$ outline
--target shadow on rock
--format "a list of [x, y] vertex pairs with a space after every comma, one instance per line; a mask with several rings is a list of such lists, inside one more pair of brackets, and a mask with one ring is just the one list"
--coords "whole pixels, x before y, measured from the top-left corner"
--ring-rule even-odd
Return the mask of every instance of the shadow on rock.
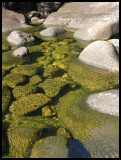
[[89, 151], [86, 150], [86, 149], [80, 141], [76, 139], [72, 139], [71, 141], [70, 139], [70, 143], [68, 149], [68, 158], [91, 158], [91, 153], [90, 155]]

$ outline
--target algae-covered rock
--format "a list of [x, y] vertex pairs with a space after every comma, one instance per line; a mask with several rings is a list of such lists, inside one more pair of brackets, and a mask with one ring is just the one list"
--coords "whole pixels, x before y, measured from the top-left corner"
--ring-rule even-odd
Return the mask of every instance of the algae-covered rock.
[[44, 89], [46, 95], [50, 97], [54, 97], [59, 93], [62, 88], [63, 87], [67, 84], [64, 82], [60, 82], [53, 79], [46, 79], [44, 82], [39, 84], [38, 86]]
[[60, 70], [57, 66], [49, 65], [47, 65], [49, 66], [45, 68], [43, 73], [43, 77], [49, 77], [47, 76], [52, 77], [54, 74], [55, 73]]
[[23, 74], [29, 76], [33, 76], [39, 72], [40, 70], [40, 68], [39, 68], [34, 65], [21, 65], [23, 66], [19, 66], [11, 70], [11, 73], [16, 73]]
[[16, 86], [12, 91], [15, 98], [17, 99], [30, 94], [35, 93], [37, 92], [38, 88], [37, 86], [27, 85], [23, 86]]
[[9, 143], [10, 146], [9, 151], [9, 155], [14, 158], [25, 158], [29, 157], [31, 148], [37, 139], [42, 133], [44, 128], [44, 125], [42, 123], [38, 123], [34, 121], [30, 121], [20, 122], [19, 124], [19, 120], [18, 122], [15, 122], [11, 123], [7, 131]]
[[71, 138], [71, 136], [68, 130], [62, 127], [61, 127], [57, 130], [57, 134], [56, 132], [57, 136], [63, 136], [65, 138]]
[[66, 145], [67, 141], [64, 137], [60, 136], [51, 136], [44, 138], [36, 142], [33, 147], [32, 150], [30, 158], [68, 158], [68, 150]]
[[22, 116], [26, 114], [36, 110], [44, 105], [50, 101], [51, 99], [45, 95], [40, 93], [36, 93], [38, 94], [33, 94], [27, 95], [17, 100], [12, 103], [9, 109], [11, 113], [12, 112], [14, 115], [18, 116]]
[[49, 117], [55, 115], [56, 115], [56, 113], [55, 106], [44, 106], [42, 109], [42, 116], [45, 117]]
[[21, 84], [25, 83], [27, 80], [27, 76], [22, 74], [16, 73], [9, 73], [11, 74], [7, 74], [3, 79], [3, 82], [9, 86], [9, 87], [13, 88], [18, 85]]
[[28, 61], [31, 60], [26, 57], [21, 57], [23, 58], [19, 57], [16, 57], [12, 55], [12, 52], [15, 50], [10, 50], [10, 51], [2, 53], [2, 68], [7, 69], [9, 69], [16, 66], [17, 65], [21, 65], [27, 62], [30, 62]]
[[40, 75], [36, 75], [34, 76], [33, 76], [29, 78], [29, 82], [28, 85], [35, 85], [41, 82], [42, 82], [42, 77], [38, 76]]
[[59, 98], [59, 102], [56, 106], [57, 113], [60, 124], [66, 128], [68, 130], [69, 130], [73, 137], [80, 140], [81, 142], [85, 142], [85, 139], [88, 135], [89, 137], [90, 131], [94, 128], [98, 127], [104, 124], [112, 123], [116, 124], [118, 122], [118, 118], [114, 116], [103, 114], [88, 108], [84, 102], [85, 98], [87, 93], [82, 89], [78, 89], [69, 92], [65, 95], [63, 97]]
[[77, 59], [71, 63], [69, 67], [68, 72], [69, 75], [72, 79], [73, 80], [78, 84], [85, 88], [90, 89], [88, 90], [93, 91], [104, 90], [109, 89], [119, 85], [119, 75], [116, 73], [112, 73], [107, 71], [103, 69], [98, 69], [100, 68], [93, 67], [89, 65], [83, 64], [85, 63], [79, 62]]
[[11, 93], [8, 86], [4, 84], [2, 84], [2, 112], [3, 114], [6, 110], [10, 101], [11, 97]]

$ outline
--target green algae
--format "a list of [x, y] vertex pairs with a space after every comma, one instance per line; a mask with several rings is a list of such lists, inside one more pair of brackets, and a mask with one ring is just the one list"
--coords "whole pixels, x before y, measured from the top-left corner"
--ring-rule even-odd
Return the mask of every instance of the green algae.
[[34, 75], [36, 76], [33, 76], [29, 78], [29, 82], [28, 85], [36, 85], [41, 82], [43, 81], [42, 77], [38, 75]]
[[84, 143], [85, 142], [85, 138], [89, 135], [91, 130], [104, 124], [113, 123], [115, 124], [118, 120], [117, 117], [100, 113], [96, 111], [90, 109], [84, 105], [83, 100], [85, 96], [86, 98], [86, 92], [82, 89], [76, 89], [78, 90], [71, 91], [69, 92], [61, 98], [59, 98], [59, 102], [56, 106], [58, 118], [62, 126], [69, 130], [73, 137], [78, 139], [82, 142]]
[[105, 70], [101, 69], [88, 65], [85, 64], [81, 62], [77, 59], [76, 59], [70, 63], [69, 69], [68, 72], [69, 75], [72, 79], [73, 80], [78, 84], [80, 85], [84, 88], [86, 88], [90, 90], [91, 91], [100, 91], [113, 88], [119, 85], [119, 75], [114, 73], [109, 72]]
[[57, 66], [49, 65], [45, 68], [44, 67], [43, 76], [44, 77], [53, 77], [53, 76], [56, 72], [60, 70]]
[[38, 87], [36, 86], [26, 85], [24, 86], [17, 86], [12, 90], [13, 94], [13, 96], [17, 99], [30, 94], [36, 93], [38, 91]]
[[36, 110], [44, 105], [50, 101], [51, 99], [45, 95], [41, 93], [35, 93], [37, 94], [32, 94], [24, 96], [17, 100], [12, 103], [9, 109], [11, 113], [18, 116], [22, 116], [26, 114]]
[[42, 84], [41, 82], [38, 86], [44, 89], [46, 95], [50, 97], [54, 97], [59, 93], [62, 88], [63, 87], [67, 84], [66, 83], [61, 81], [60, 82], [53, 79], [48, 79], [50, 78], [46, 79]]
[[70, 138], [71, 138], [71, 136], [68, 130], [62, 127], [61, 127], [57, 130], [57, 134], [56, 132], [57, 136], [62, 136], [67, 139]]
[[23, 123], [11, 123], [7, 131], [9, 143], [10, 146], [9, 151], [9, 155], [14, 158], [25, 158], [29, 157], [30, 151], [31, 148], [37, 139], [39, 134], [39, 137], [42, 133], [45, 126], [43, 124], [35, 122], [25, 122]]
[[10, 73], [17, 73], [29, 76], [33, 76], [37, 74], [41, 71], [41, 68], [37, 67], [33, 65], [20, 65], [22, 66], [18, 66], [10, 71], [12, 72]]
[[7, 74], [3, 79], [3, 83], [7, 84], [9, 87], [14, 88], [16, 86], [27, 82], [28, 79], [26, 75], [21, 74], [17, 73], [9, 73], [11, 74]]

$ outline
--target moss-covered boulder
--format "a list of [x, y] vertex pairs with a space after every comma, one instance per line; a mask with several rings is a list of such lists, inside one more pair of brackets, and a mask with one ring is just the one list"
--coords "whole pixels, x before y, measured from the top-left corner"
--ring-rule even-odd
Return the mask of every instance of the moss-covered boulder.
[[2, 112], [3, 114], [6, 110], [10, 101], [11, 97], [11, 93], [8, 86], [4, 84], [2, 84]]
[[44, 82], [39, 84], [38, 86], [44, 89], [46, 95], [50, 97], [54, 97], [59, 93], [62, 88], [63, 87], [67, 84], [66, 83], [61, 81], [62, 82], [57, 81], [53, 79], [46, 79]]
[[8, 138], [9, 142], [9, 155], [14, 158], [28, 158], [30, 154], [31, 147], [33, 146], [35, 142], [42, 133], [44, 128], [44, 125], [42, 123], [38, 123], [34, 121], [27, 121], [23, 122], [20, 122], [22, 123], [16, 122], [11, 123], [7, 131]]
[[13, 96], [17, 99], [27, 95], [32, 94], [37, 92], [38, 88], [37, 86], [27, 85], [23, 86], [17, 86], [12, 90], [13, 94]]
[[9, 73], [11, 74], [7, 74], [3, 79], [3, 82], [9, 86], [9, 87], [13, 88], [18, 85], [21, 84], [25, 83], [26, 81], [27, 83], [27, 79], [28, 79], [26, 75], [21, 74], [17, 73]]
[[107, 71], [106, 70], [97, 68], [83, 63], [84, 62], [79, 62], [79, 60], [75, 59], [70, 65], [68, 71], [69, 76], [78, 84], [85, 88], [89, 89], [91, 91], [100, 91], [113, 88], [114, 87], [119, 85], [119, 75], [116, 73], [114, 73]]
[[36, 76], [33, 76], [29, 78], [29, 82], [28, 85], [35, 85], [41, 82], [42, 82], [42, 77], [38, 75], [34, 75]]
[[19, 66], [11, 70], [11, 73], [16, 73], [23, 74], [29, 76], [33, 76], [37, 74], [40, 70], [40, 68], [35, 66], [36, 65], [22, 65], [20, 66]]
[[68, 158], [68, 150], [66, 145], [67, 141], [64, 137], [60, 136], [51, 136], [44, 138], [36, 142], [33, 147], [32, 150], [30, 158]]
[[22, 116], [26, 114], [36, 110], [44, 105], [50, 101], [51, 99], [45, 95], [40, 93], [36, 93], [38, 94], [33, 94], [27, 95], [23, 97], [21, 97], [21, 98], [17, 100], [12, 103], [9, 109], [11, 113], [17, 116]]

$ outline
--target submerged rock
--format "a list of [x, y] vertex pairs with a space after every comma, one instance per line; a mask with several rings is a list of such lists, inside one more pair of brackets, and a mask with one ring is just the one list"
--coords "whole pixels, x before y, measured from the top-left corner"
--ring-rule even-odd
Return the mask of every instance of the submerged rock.
[[56, 27], [52, 27], [48, 28], [44, 30], [43, 29], [40, 33], [40, 35], [44, 36], [55, 37], [66, 32], [66, 30], [62, 28]]
[[14, 57], [15, 56], [20, 56], [21, 57], [27, 55], [29, 51], [28, 50], [26, 47], [21, 47], [17, 49], [13, 52]]
[[19, 66], [11, 70], [11, 73], [18, 73], [23, 74], [29, 76], [33, 76], [39, 72], [40, 71], [39, 67], [37, 67], [33, 65], [22, 65], [20, 66]]
[[[85, 101], [87, 96], [85, 91], [81, 89], [76, 89], [78, 90], [71, 91], [67, 93], [67, 94], [60, 98], [58, 104], [56, 105], [58, 118], [61, 125], [65, 127], [71, 134], [75, 139], [77, 139], [83, 144], [84, 148], [78, 148], [76, 145], [76, 153], [78, 153], [78, 149], [80, 149], [79, 153], [82, 152], [82, 155], [79, 155], [83, 157], [83, 156], [88, 158], [89, 157], [96, 158], [105, 157], [108, 155], [116, 157], [115, 152], [117, 155], [118, 151], [118, 144], [117, 142], [119, 134], [119, 129], [117, 126], [119, 120], [117, 116], [113, 116], [106, 114], [101, 113], [91, 109], [87, 106]], [[103, 132], [100, 128], [99, 132], [96, 132], [97, 134], [94, 132], [97, 127], [97, 130], [100, 126], [102, 129], [104, 125], [110, 125], [110, 124], [114, 126], [111, 129], [107, 128], [106, 133], [108, 134], [105, 134], [105, 129], [104, 127]], [[70, 158], [74, 156], [75, 150], [71, 150], [73, 148], [70, 148], [70, 153], [69, 151]], [[108, 137], [108, 136], [112, 137], [112, 135], [114, 135], [113, 140], [106, 137]], [[115, 149], [115, 144], [116, 146], [116, 152]], [[78, 157], [78, 154], [75, 155]], [[103, 148], [105, 148], [104, 152]], [[117, 130], [116, 131], [116, 132], [113, 131]], [[92, 134], [93, 131], [93, 136]], [[115, 141], [116, 138], [116, 143]], [[91, 143], [92, 145], [89, 144]]]
[[38, 88], [37, 86], [27, 85], [23, 86], [16, 86], [12, 91], [15, 98], [17, 99], [30, 94], [35, 93], [37, 92]]
[[103, 69], [98, 68], [84, 63], [77, 59], [76, 59], [71, 62], [69, 67], [68, 72], [69, 78], [70, 76], [72, 80], [84, 88], [85, 88], [91, 91], [100, 91], [113, 88], [114, 87], [119, 85], [119, 74], [114, 73], [107, 71]]
[[83, 62], [93, 66], [105, 69], [115, 73], [115, 72], [119, 72], [119, 62], [117, 52], [113, 45], [109, 42], [105, 41], [97, 41], [93, 42], [89, 45], [81, 52], [79, 56], [79, 60], [83, 61]]
[[12, 103], [9, 109], [11, 113], [12, 112], [14, 115], [18, 116], [22, 116], [26, 114], [36, 110], [44, 105], [50, 101], [51, 99], [44, 94], [40, 93], [35, 93], [37, 94], [32, 94], [24, 96], [17, 100]]
[[119, 90], [110, 90], [102, 92], [101, 92], [90, 95], [87, 99], [87, 104], [88, 102], [89, 107], [91, 107], [91, 108], [103, 113], [109, 114], [117, 116], [119, 116]]
[[11, 123], [7, 131], [8, 138], [10, 147], [9, 150], [9, 155], [14, 158], [25, 158], [29, 157], [30, 153], [30, 150], [33, 145], [38, 138], [38, 135], [41, 135], [43, 131], [44, 127], [44, 124], [33, 121], [29, 121], [21, 122], [19, 124], [19, 120], [18, 122], [15, 122]]
[[11, 74], [7, 74], [3, 79], [3, 82], [9, 86], [9, 87], [13, 88], [18, 85], [21, 84], [28, 82], [27, 81], [27, 76], [22, 74], [16, 73], [9, 73]]
[[68, 150], [66, 145], [67, 141], [64, 137], [60, 136], [51, 136], [44, 138], [36, 142], [33, 147], [32, 150], [30, 158], [68, 158]]
[[32, 42], [34, 41], [34, 37], [30, 35], [29, 34], [22, 31], [12, 31], [8, 37], [7, 36], [7, 41], [15, 45], [23, 45], [27, 43]]

